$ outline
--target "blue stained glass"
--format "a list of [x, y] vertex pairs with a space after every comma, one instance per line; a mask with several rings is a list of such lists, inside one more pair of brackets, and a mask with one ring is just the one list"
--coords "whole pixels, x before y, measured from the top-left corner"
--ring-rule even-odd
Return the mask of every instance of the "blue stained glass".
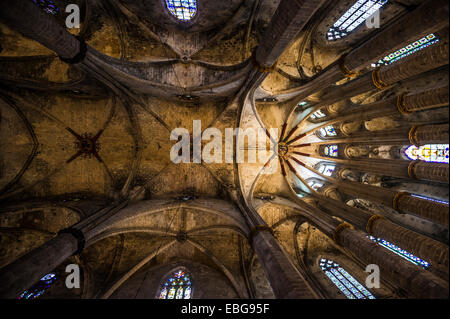
[[424, 145], [419, 147], [414, 145], [409, 146], [405, 149], [404, 154], [411, 160], [419, 160], [428, 162], [443, 163], [449, 163], [449, 144], [430, 144]]
[[324, 148], [324, 152], [325, 156], [332, 157], [337, 157], [338, 155], [338, 146], [336, 145], [329, 145]]
[[377, 62], [372, 64], [372, 67], [377, 67], [379, 66], [391, 64], [412, 54], [436, 43], [440, 41], [435, 34], [430, 34], [429, 35], [406, 46], [388, 55], [382, 59]]
[[388, 2], [388, 0], [358, 0], [339, 18], [327, 32], [327, 40], [332, 41], [338, 40], [346, 36], [363, 23], [378, 10]]
[[320, 266], [321, 268], [327, 276], [339, 289], [348, 299], [375, 299], [375, 297], [362, 285], [352, 276], [344, 269], [338, 264], [331, 260], [325, 259], [320, 259]]
[[186, 22], [190, 20], [196, 15], [197, 11], [197, 0], [166, 0], [166, 4], [168, 9], [170, 13], [176, 17], [178, 19], [184, 22]]
[[59, 12], [59, 8], [56, 5], [52, 0], [33, 0], [33, 2], [37, 5], [43, 10], [47, 13], [54, 15], [55, 15]]
[[368, 238], [377, 243], [383, 247], [393, 252], [398, 255], [414, 264], [418, 265], [425, 269], [428, 269], [431, 265], [431, 264], [410, 253], [391, 243], [385, 240], [380, 238], [376, 238], [372, 236], [367, 236]]
[[192, 286], [190, 276], [184, 271], [180, 270], [173, 273], [171, 277], [162, 285], [160, 290], [159, 299], [191, 299], [192, 290]]
[[327, 136], [334, 137], [332, 136], [337, 136], [337, 134], [333, 126], [326, 126], [326, 127], [319, 130], [321, 135], [325, 137]]
[[17, 299], [36, 299], [43, 295], [51, 285], [55, 282], [57, 278], [55, 273], [49, 273], [41, 278], [39, 282], [34, 285], [29, 289], [23, 292]]
[[448, 205], [449, 203], [448, 201], [440, 200], [424, 196], [421, 195], [411, 194], [412, 197], [415, 197], [431, 201], [439, 203]]
[[326, 176], [332, 176], [333, 173], [336, 167], [334, 166], [336, 165], [328, 164], [321, 164], [318, 170], [318, 172]]

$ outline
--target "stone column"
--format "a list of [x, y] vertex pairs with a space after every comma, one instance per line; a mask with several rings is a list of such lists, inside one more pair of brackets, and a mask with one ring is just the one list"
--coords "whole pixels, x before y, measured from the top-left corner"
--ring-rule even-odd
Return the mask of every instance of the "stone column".
[[402, 213], [408, 213], [419, 216], [444, 225], [449, 226], [449, 205], [439, 202], [431, 200], [427, 200], [422, 198], [414, 197], [407, 193], [397, 193], [393, 201], [393, 208]]
[[0, 269], [0, 298], [5, 299], [15, 299], [24, 291], [40, 280], [44, 275], [52, 271], [74, 253], [79, 249], [79, 241], [73, 234], [67, 233], [63, 233], [52, 239], [43, 245], [26, 254], [10, 264]]
[[322, 0], [282, 0], [279, 5], [256, 51], [255, 58], [259, 66], [263, 68], [272, 68], [276, 63], [281, 54], [285, 51], [314, 14], [322, 5], [326, 1]]
[[[339, 245], [345, 248], [354, 255], [366, 264], [374, 264], [379, 265], [382, 277], [405, 291], [409, 298], [448, 298], [448, 283], [438, 277], [429, 271], [411, 263], [367, 238], [367, 234], [359, 230], [355, 230], [351, 224], [340, 222], [318, 208], [304, 203], [298, 203], [310, 216], [313, 223], [317, 221], [316, 226], [326, 235], [333, 239]], [[334, 209], [336, 213], [335, 216], [342, 217], [342, 212], [338, 206], [339, 202], [335, 202]], [[351, 207], [341, 203], [351, 209]], [[362, 211], [364, 216], [366, 212]]]
[[411, 263], [367, 238], [365, 233], [353, 229], [344, 225], [337, 228], [335, 234], [335, 240], [338, 244], [347, 249], [367, 264], [375, 264], [379, 266], [381, 275], [388, 279], [399, 287], [402, 288], [409, 298], [446, 299], [449, 294], [448, 283], [429, 272]]
[[411, 144], [418, 145], [435, 144], [439, 144], [448, 143], [449, 137], [449, 124], [431, 125], [425, 125], [415, 126], [411, 128], [409, 135], [409, 139]]
[[318, 297], [305, 279], [297, 269], [280, 245], [271, 232], [267, 230], [261, 229], [251, 239], [252, 246], [257, 255], [275, 295], [279, 299], [317, 299]]
[[333, 159], [333, 161], [345, 167], [356, 170], [361, 172], [377, 174], [383, 176], [388, 176], [400, 178], [410, 178], [414, 179], [432, 181], [444, 183], [448, 183], [448, 164], [442, 163], [418, 162], [420, 161], [413, 162], [405, 160], [401, 161], [397, 160], [375, 159], [359, 158], [349, 160], [347, 159]]
[[336, 180], [333, 184], [335, 186], [341, 191], [347, 194], [369, 200], [392, 208], [401, 213], [408, 213], [446, 225], [448, 225], [449, 208], [448, 204], [441, 203], [436, 201], [425, 199], [426, 198], [415, 197], [408, 193], [401, 192], [399, 193], [385, 188], [353, 182], [343, 181]]
[[93, 229], [107, 220], [121, 209], [126, 206], [128, 202], [123, 202], [103, 209], [97, 212], [69, 228], [64, 230], [60, 231], [58, 235], [43, 245], [34, 249], [8, 265], [0, 269], [0, 298], [9, 299], [14, 299], [27, 289], [28, 289], [46, 274], [52, 271], [71, 255], [81, 253], [85, 246], [85, 242], [89, 240]]
[[412, 77], [448, 64], [449, 56], [449, 43], [443, 43], [431, 46], [399, 61], [396, 63], [381, 67], [354, 80], [347, 83], [324, 91], [321, 97], [321, 104], [326, 105], [332, 103], [361, 94], [370, 90], [377, 89], [383, 90], [398, 82]]
[[404, 94], [398, 97], [397, 106], [400, 113], [407, 114], [426, 110], [448, 105], [449, 101], [448, 85], [440, 88], [437, 88], [414, 94]]
[[57, 54], [64, 59], [74, 59], [79, 55], [83, 48], [78, 39], [65, 30], [62, 26], [58, 24], [57, 20], [39, 8], [33, 1], [20, 0], [8, 2], [8, 6], [0, 10], [0, 20], [13, 29], [18, 31], [27, 37], [37, 41]]
[[434, 181], [444, 183], [449, 183], [449, 165], [444, 163], [431, 163], [419, 161], [414, 161], [409, 163], [408, 172], [410, 178], [421, 180]]
[[367, 233], [375, 237], [384, 239], [413, 254], [427, 261], [432, 263], [432, 266], [442, 271], [448, 273], [449, 259], [449, 247], [441, 242], [435, 240], [392, 223], [380, 215], [372, 215], [366, 226]]

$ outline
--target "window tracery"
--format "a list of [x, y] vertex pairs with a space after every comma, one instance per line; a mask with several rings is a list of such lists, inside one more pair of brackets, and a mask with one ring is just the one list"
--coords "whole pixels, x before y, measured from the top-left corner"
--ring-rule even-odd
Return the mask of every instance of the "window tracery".
[[352, 276], [343, 268], [338, 264], [331, 260], [325, 259], [320, 259], [320, 266], [322, 270], [327, 276], [339, 289], [349, 299], [376, 299], [369, 291]]
[[351, 32], [363, 23], [378, 10], [386, 4], [389, 0], [358, 0], [339, 18], [327, 32], [327, 37], [328, 41], [335, 41], [343, 38], [350, 34]]
[[409, 159], [414, 161], [418, 160], [427, 162], [444, 163], [449, 163], [449, 144], [429, 144], [421, 146], [412, 145], [406, 148], [404, 151], [405, 156]]
[[185, 22], [189, 21], [193, 19], [197, 12], [197, 0], [166, 0], [166, 4], [168, 9], [171, 14], [181, 21]]
[[172, 274], [169, 278], [162, 286], [160, 290], [159, 299], [191, 299], [192, 295], [192, 283], [189, 274], [182, 270], [178, 270]]
[[36, 299], [43, 295], [50, 287], [56, 280], [57, 278], [55, 273], [49, 273], [40, 279], [40, 281], [27, 290], [26, 290], [16, 299]]

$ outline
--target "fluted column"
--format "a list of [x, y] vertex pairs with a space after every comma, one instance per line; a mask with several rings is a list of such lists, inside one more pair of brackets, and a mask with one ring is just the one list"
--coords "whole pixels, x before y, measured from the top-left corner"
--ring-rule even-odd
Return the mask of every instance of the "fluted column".
[[444, 163], [431, 163], [419, 161], [414, 161], [409, 164], [408, 170], [408, 174], [411, 178], [420, 180], [437, 181], [435, 182], [448, 183], [449, 181], [449, 165]]
[[445, 244], [395, 224], [389, 221], [383, 217], [378, 215], [373, 215], [369, 220], [366, 227], [366, 231], [371, 235], [378, 238], [382, 238], [421, 258], [432, 263], [432, 265], [442, 271], [448, 272], [449, 260], [449, 247]]
[[371, 72], [345, 84], [324, 91], [321, 96], [322, 104], [334, 103], [340, 100], [352, 97], [370, 90], [377, 89], [383, 90], [398, 82], [437, 68], [448, 64], [449, 54], [449, 43], [443, 43], [431, 46], [401, 60], [396, 63], [378, 68]]
[[362, 184], [358, 182], [352, 182], [335, 180], [333, 184], [341, 191], [347, 194], [385, 205], [394, 209], [400, 213], [408, 213], [428, 219], [432, 221], [447, 225], [449, 224], [448, 218], [449, 214], [448, 210], [449, 208], [448, 204], [446, 204], [429, 199], [412, 196], [410, 193], [398, 192], [389, 189], [370, 185]]
[[420, 161], [413, 162], [405, 160], [367, 159], [368, 158], [356, 158], [351, 160], [345, 159], [334, 159], [335, 162], [340, 164], [344, 167], [367, 173], [372, 173], [384, 176], [388, 176], [400, 178], [409, 178], [421, 180], [433, 181], [443, 183], [448, 183], [448, 164], [441, 163], [419, 162]]
[[449, 89], [448, 85], [443, 87], [433, 89], [418, 93], [412, 94], [411, 93], [402, 95], [398, 98], [397, 105], [399, 112], [406, 114], [423, 111], [443, 106], [448, 105], [449, 101]]
[[412, 196], [406, 193], [397, 193], [393, 201], [393, 208], [402, 213], [408, 213], [425, 218], [438, 223], [448, 226], [449, 224], [449, 205], [437, 201], [429, 200]]
[[335, 239], [338, 244], [347, 249], [367, 264], [375, 264], [379, 266], [381, 275], [403, 289], [409, 298], [417, 298], [444, 299], [448, 298], [448, 284], [443, 280], [416, 265], [415, 265], [396, 255], [392, 252], [382, 247], [368, 238], [364, 232], [355, 230], [350, 227], [341, 227], [336, 230]]
[[[411, 263], [394, 253], [382, 247], [368, 238], [366, 233], [359, 230], [355, 230], [353, 226], [345, 222], [341, 223], [316, 207], [303, 203], [298, 202], [301, 207], [309, 212], [313, 223], [317, 220], [321, 220], [316, 225], [324, 234], [330, 237], [339, 245], [346, 249], [360, 259], [366, 264], [377, 264], [380, 268], [381, 276], [390, 282], [403, 289], [409, 298], [448, 298], [448, 283], [438, 277], [429, 271]], [[336, 212], [335, 216], [340, 216], [341, 210], [335, 204], [334, 209]]]
[[449, 124], [429, 125], [425, 125], [415, 126], [411, 128], [409, 135], [409, 139], [411, 144], [418, 145], [433, 144], [448, 143], [449, 137]]

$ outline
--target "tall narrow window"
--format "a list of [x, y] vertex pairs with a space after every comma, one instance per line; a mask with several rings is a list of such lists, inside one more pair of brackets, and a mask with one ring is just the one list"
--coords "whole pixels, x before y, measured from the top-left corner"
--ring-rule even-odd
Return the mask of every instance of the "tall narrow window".
[[23, 292], [17, 299], [34, 299], [38, 298], [44, 294], [48, 289], [56, 280], [56, 274], [54, 273], [49, 273], [40, 279], [40, 281], [34, 285], [29, 289]]
[[337, 135], [336, 131], [332, 125], [331, 126], [327, 126], [323, 128], [320, 129], [319, 132], [322, 137], [332, 137], [337, 136]]
[[190, 21], [196, 14], [197, 12], [197, 0], [166, 0], [166, 4], [168, 9], [170, 13], [176, 17], [178, 19], [184, 22]]
[[429, 144], [422, 146], [418, 147], [414, 145], [407, 147], [404, 151], [404, 153], [408, 159], [413, 160], [419, 160], [428, 162], [445, 163], [449, 164], [449, 144]]
[[33, 2], [37, 5], [43, 10], [47, 13], [54, 15], [56, 15], [59, 11], [59, 9], [54, 2], [55, 1], [49, 0], [33, 0]]
[[179, 271], [174, 272], [170, 278], [164, 283], [160, 289], [159, 299], [191, 299], [192, 293], [192, 285], [190, 277], [191, 276], [182, 270], [177, 270]]
[[338, 155], [338, 146], [336, 145], [327, 145], [329, 146], [325, 146], [324, 151], [324, 155], [328, 157], [337, 157]]
[[366, 236], [369, 238], [380, 245], [381, 246], [393, 252], [398, 255], [414, 264], [418, 265], [425, 269], [428, 269], [431, 265], [431, 264], [421, 259], [393, 244], [385, 240], [380, 238], [376, 238], [372, 236]]
[[388, 55], [382, 59], [377, 62], [372, 64], [372, 67], [377, 67], [379, 66], [391, 64], [418, 51], [423, 49], [440, 41], [435, 34], [430, 34], [429, 35], [410, 44]]
[[331, 164], [320, 164], [318, 168], [318, 172], [326, 176], [332, 176], [335, 170], [335, 165]]
[[375, 299], [375, 297], [362, 285], [344, 269], [338, 264], [331, 260], [325, 259], [320, 259], [320, 267], [328, 277], [342, 292], [349, 299]]
[[326, 114], [324, 113], [320, 110], [319, 110], [315, 112], [309, 117], [314, 120], [315, 119], [323, 118], [326, 117]]
[[311, 180], [307, 182], [310, 187], [316, 191], [325, 185], [321, 182], [316, 180]]
[[424, 196], [423, 195], [411, 194], [412, 197], [420, 198], [423, 199], [439, 203], [443, 204], [447, 204], [448, 206], [449, 202], [447, 201], [437, 199]]
[[388, 2], [388, 0], [358, 0], [340, 17], [328, 31], [327, 35], [327, 39], [330, 41], [338, 40], [346, 36], [363, 23], [373, 14]]

